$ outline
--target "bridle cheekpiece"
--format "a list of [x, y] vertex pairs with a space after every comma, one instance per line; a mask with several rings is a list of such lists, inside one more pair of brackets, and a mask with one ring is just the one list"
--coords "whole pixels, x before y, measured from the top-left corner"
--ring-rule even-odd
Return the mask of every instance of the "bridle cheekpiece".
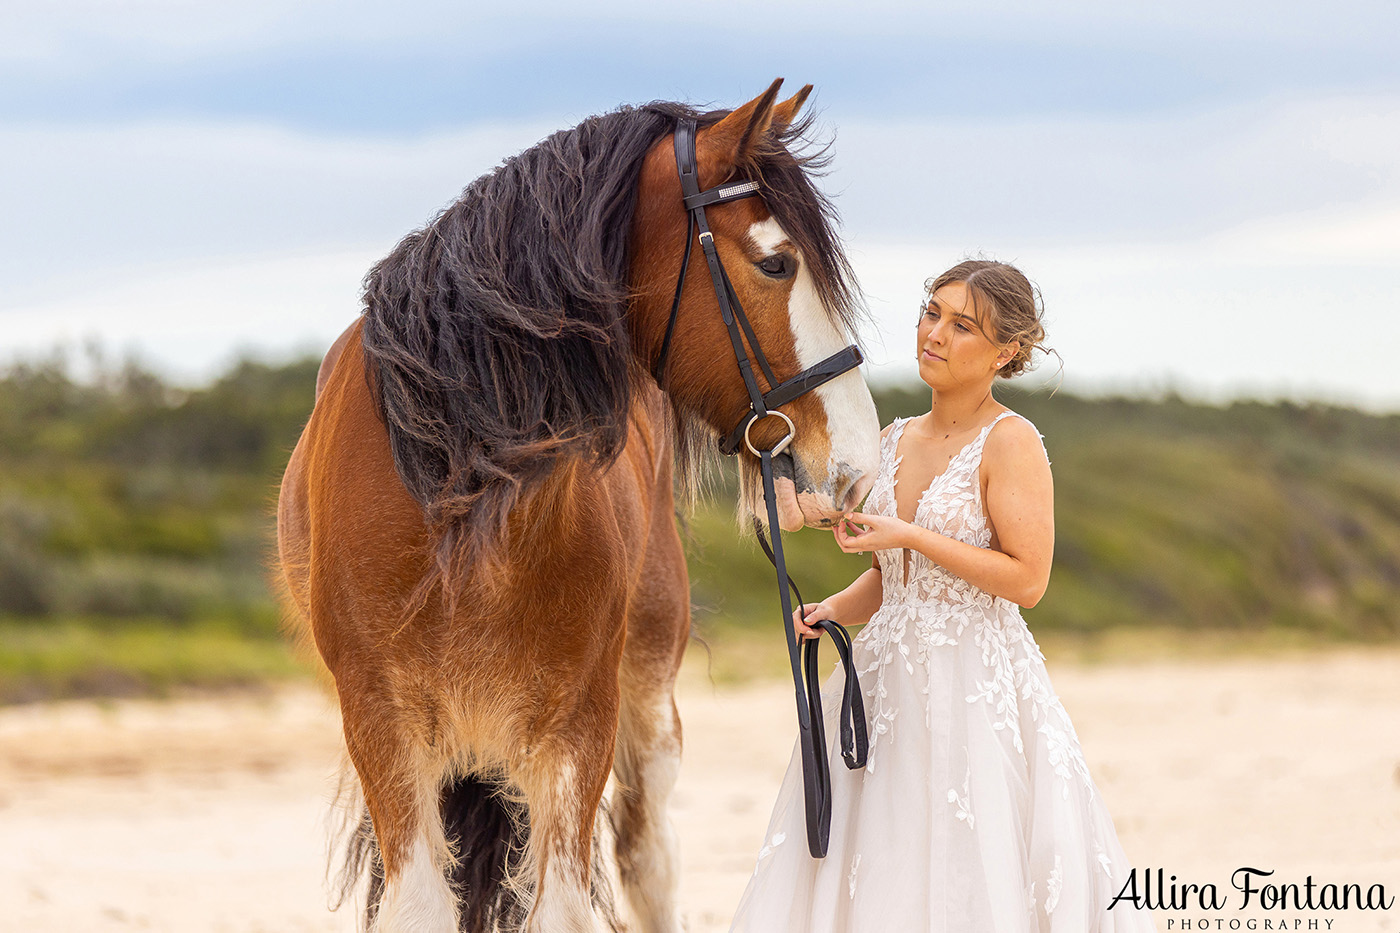
[[[779, 384], [720, 260], [704, 210], [708, 207], [762, 194], [758, 181], [732, 181], [701, 192], [699, 187], [696, 148], [697, 122], [692, 118], [680, 118], [674, 136], [675, 154], [688, 221], [682, 261], [662, 346], [652, 373], [662, 387], [694, 241], [699, 240], [738, 368], [751, 401], [747, 413], [719, 444], [722, 453], [734, 455], [744, 446], [759, 459], [769, 528], [773, 536], [771, 547], [756, 516], [753, 523], [761, 546], [776, 569], [785, 629], [797, 700], [809, 853], [824, 858], [828, 846], [831, 812], [831, 789], [817, 661], [817, 640], [811, 639], [799, 646], [793, 622], [792, 593], [803, 606], [801, 595], [787, 574], [777, 513], [773, 458], [785, 451], [797, 434], [793, 420], [777, 408], [857, 367], [863, 360], [859, 349], [852, 344]], [[864, 768], [868, 751], [867, 730], [860, 687], [851, 657], [851, 637], [835, 620], [813, 620], [811, 624], [829, 633], [845, 671], [840, 724], [842, 755], [849, 769]], [[778, 418], [786, 424], [785, 436], [769, 448], [758, 448], [751, 438], [752, 427], [767, 418]], [[759, 387], [744, 339], [771, 389], [765, 393]]]

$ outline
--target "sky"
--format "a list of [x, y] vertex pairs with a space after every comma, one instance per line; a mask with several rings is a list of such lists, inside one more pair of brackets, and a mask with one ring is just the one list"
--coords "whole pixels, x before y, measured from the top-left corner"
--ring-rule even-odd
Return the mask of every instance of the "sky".
[[835, 200], [871, 315], [863, 334], [872, 382], [916, 379], [913, 333], [923, 281], [969, 255], [1015, 261], [1042, 289], [1051, 356], [1027, 379], [1082, 392], [1178, 393], [1205, 400], [1294, 397], [1400, 412], [1400, 27], [1400, 3], [1129, 2], [833, 3], [514, 3], [130, 0], [0, 1], [0, 318], [0, 360], [95, 344], [195, 385], [245, 353], [276, 359], [322, 350], [358, 314], [360, 281], [370, 265], [485, 171], [551, 132], [621, 104], [668, 98], [728, 108], [750, 99], [781, 75], [793, 90], [810, 81], [835, 162], [821, 184]]

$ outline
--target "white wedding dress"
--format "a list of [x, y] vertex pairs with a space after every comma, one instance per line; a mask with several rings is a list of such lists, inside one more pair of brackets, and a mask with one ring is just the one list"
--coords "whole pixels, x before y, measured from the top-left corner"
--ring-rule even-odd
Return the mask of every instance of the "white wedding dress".
[[[883, 604], [853, 642], [869, 724], [870, 754], [865, 770], [848, 770], [838, 751], [839, 670], [822, 690], [833, 792], [829, 854], [816, 860], [807, 851], [800, 761], [795, 748], [753, 874], [737, 910], [730, 933], [1116, 933], [1156, 930], [1150, 914], [1126, 902], [1105, 910], [1128, 879], [1130, 866], [1084, 760], [1076, 733], [1049, 680], [1042, 655], [1013, 601], [990, 595], [911, 550], [905, 582], [902, 549], [877, 551], [883, 582]], [[986, 437], [1008, 410], [991, 422], [920, 495], [915, 523], [985, 549], [992, 537], [981, 504], [979, 468]], [[881, 467], [864, 510], [894, 517], [897, 445], [908, 419], [898, 419], [881, 444]]]

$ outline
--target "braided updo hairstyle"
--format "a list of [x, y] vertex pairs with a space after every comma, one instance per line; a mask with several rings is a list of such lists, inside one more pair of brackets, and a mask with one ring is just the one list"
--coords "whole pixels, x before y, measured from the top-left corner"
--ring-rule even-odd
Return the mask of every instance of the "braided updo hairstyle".
[[999, 346], [1018, 341], [1019, 348], [1015, 355], [997, 371], [997, 377], [1011, 378], [1032, 368], [1031, 353], [1038, 349], [1043, 353], [1055, 352], [1043, 345], [1046, 335], [1043, 323], [1044, 309], [1039, 292], [1020, 270], [1010, 264], [987, 260], [966, 260], [925, 283], [924, 306], [939, 288], [954, 282], [963, 282], [967, 286], [983, 335]]

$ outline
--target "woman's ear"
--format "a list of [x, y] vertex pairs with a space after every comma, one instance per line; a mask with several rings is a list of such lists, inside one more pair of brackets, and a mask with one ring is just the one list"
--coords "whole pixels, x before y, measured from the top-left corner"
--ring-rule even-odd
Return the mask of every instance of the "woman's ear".
[[995, 366], [999, 369], [1011, 360], [1015, 358], [1020, 349], [1020, 345], [1019, 341], [1014, 341], [1002, 347], [999, 351], [995, 361]]

